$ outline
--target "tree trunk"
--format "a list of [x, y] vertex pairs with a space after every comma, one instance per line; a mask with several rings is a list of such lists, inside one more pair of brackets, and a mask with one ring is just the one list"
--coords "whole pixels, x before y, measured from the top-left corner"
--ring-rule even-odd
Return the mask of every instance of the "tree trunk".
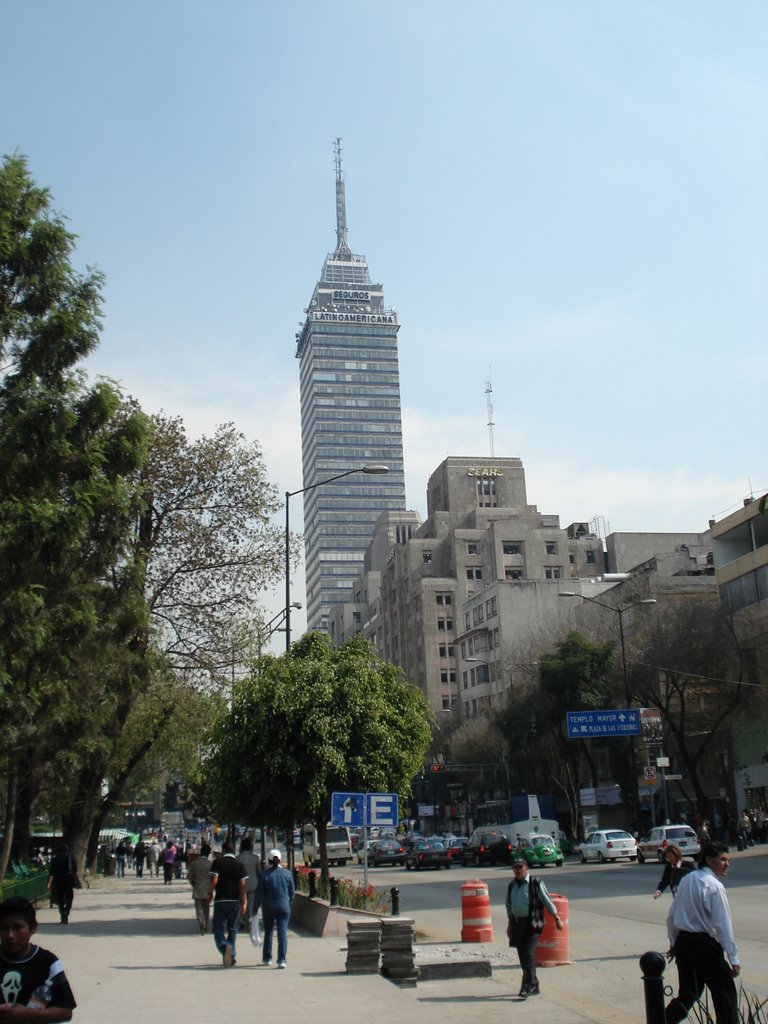
[[8, 778], [6, 792], [5, 815], [5, 827], [0, 848], [0, 879], [4, 878], [10, 861], [11, 849], [14, 834], [18, 783], [18, 769], [12, 765]]
[[[101, 784], [104, 772], [97, 767], [86, 766], [80, 772], [74, 792], [69, 811], [64, 819], [63, 840], [78, 865], [78, 870], [82, 871], [89, 851], [92, 824], [97, 814]], [[93, 867], [93, 859], [87, 866]]]
[[31, 823], [33, 804], [39, 790], [39, 785], [31, 758], [25, 754], [20, 760], [18, 767], [18, 782], [13, 835], [10, 855], [11, 859], [25, 863], [29, 861], [31, 845]]

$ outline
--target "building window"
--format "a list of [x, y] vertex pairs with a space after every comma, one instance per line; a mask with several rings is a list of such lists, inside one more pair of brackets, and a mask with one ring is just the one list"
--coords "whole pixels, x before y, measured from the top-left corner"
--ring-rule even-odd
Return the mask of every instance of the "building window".
[[594, 565], [596, 560], [595, 557], [595, 550], [589, 549], [586, 554], [586, 558], [587, 564], [591, 564]]
[[484, 614], [483, 605], [480, 603], [477, 607], [477, 619], [478, 623], [482, 623], [484, 620]]
[[455, 670], [451, 670], [450, 672], [449, 670], [449, 680], [451, 684], [455, 684], [456, 682], [456, 672]]
[[551, 567], [545, 569], [545, 579], [555, 580], [563, 578], [562, 577], [561, 567]]
[[442, 697], [442, 711], [450, 711], [450, 699], [447, 697]]
[[520, 569], [505, 568], [505, 578], [511, 580], [522, 580], [523, 576], [523, 571]]
[[430, 564], [432, 561], [432, 553], [429, 551], [424, 551], [422, 554], [423, 564]]
[[473, 567], [471, 566], [466, 568], [466, 576], [468, 580], [482, 580], [482, 567]]
[[465, 629], [469, 630], [471, 627], [471, 622], [470, 613], [466, 611], [465, 616]]
[[462, 660], [466, 655], [466, 645], [464, 641], [462, 641], [460, 647]]
[[445, 631], [446, 627], [446, 623], [444, 617], [439, 617], [437, 620], [437, 627], [438, 631]]
[[499, 627], [495, 627], [493, 631], [493, 640], [494, 646], [498, 648], [500, 645], [500, 631]]
[[448, 631], [452, 631], [454, 627], [454, 623], [452, 617], [451, 619], [450, 617], [446, 619], [446, 628]]
[[448, 684], [448, 670], [441, 670], [440, 675], [440, 679], [441, 683]]
[[570, 553], [569, 557], [569, 561], [570, 565], [575, 565], [575, 555]]
[[468, 688], [468, 675], [467, 671], [463, 671], [463, 688], [466, 689]]
[[446, 657], [447, 652], [447, 648], [446, 644], [442, 643], [439, 646], [439, 657]]
[[355, 611], [354, 613], [353, 611], [353, 623], [356, 624], [360, 624], [361, 622], [361, 614], [359, 611]]
[[476, 555], [478, 552], [478, 547], [477, 543], [471, 542], [467, 544], [467, 553], [470, 555]]
[[452, 595], [449, 593], [436, 593], [436, 603], [439, 605], [452, 605]]
[[546, 542], [545, 546], [546, 554], [549, 555], [557, 555], [557, 542]]
[[486, 618], [494, 617], [497, 613], [497, 601], [495, 596], [487, 601], [485, 606], [486, 612]]
[[449, 658], [453, 658], [455, 655], [455, 649], [453, 644], [449, 644], [447, 654]]
[[502, 550], [504, 555], [521, 555], [521, 545], [518, 543], [509, 542], [505, 542], [502, 546]]

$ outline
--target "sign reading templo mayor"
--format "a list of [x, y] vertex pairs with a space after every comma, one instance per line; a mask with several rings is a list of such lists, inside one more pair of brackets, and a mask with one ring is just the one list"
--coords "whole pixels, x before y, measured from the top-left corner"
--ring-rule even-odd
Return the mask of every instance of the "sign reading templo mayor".
[[483, 467], [468, 468], [467, 475], [471, 477], [499, 477], [503, 476], [503, 470], [494, 468]]

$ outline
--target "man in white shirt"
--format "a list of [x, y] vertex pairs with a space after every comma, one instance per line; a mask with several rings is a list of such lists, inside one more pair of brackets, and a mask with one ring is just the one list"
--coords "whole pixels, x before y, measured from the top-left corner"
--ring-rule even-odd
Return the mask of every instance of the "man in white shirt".
[[717, 1024], [738, 1024], [737, 996], [734, 979], [740, 972], [738, 949], [735, 943], [729, 906], [724, 886], [720, 880], [727, 876], [729, 866], [728, 847], [719, 841], [707, 841], [702, 846], [699, 870], [688, 872], [681, 880], [667, 920], [670, 947], [667, 957], [676, 960], [679, 978], [679, 993], [666, 1007], [666, 1024], [678, 1024], [686, 1018], [690, 1009], [700, 997], [705, 984], [711, 994]]

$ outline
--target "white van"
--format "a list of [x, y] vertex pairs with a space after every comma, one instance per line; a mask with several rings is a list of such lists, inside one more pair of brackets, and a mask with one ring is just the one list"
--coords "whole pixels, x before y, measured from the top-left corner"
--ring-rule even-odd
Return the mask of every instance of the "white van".
[[[328, 825], [326, 832], [326, 844], [328, 864], [343, 866], [352, 860], [352, 847], [349, 827]], [[316, 827], [309, 822], [302, 828], [302, 844], [304, 864], [309, 867], [319, 863], [321, 859]]]

